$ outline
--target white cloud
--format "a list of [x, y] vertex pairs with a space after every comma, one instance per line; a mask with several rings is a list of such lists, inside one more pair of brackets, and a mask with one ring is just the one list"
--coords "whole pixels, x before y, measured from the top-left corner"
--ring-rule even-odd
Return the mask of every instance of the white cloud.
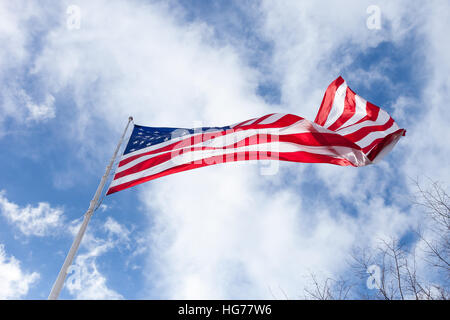
[[68, 278], [65, 284], [71, 295], [75, 296], [75, 299], [86, 300], [114, 300], [123, 299], [123, 296], [108, 287], [106, 277], [98, 271], [97, 266], [94, 259], [83, 256], [85, 255], [80, 255], [77, 259], [69, 274]]
[[[131, 232], [125, 227], [112, 218], [108, 217], [100, 229], [106, 231], [106, 237], [96, 237], [92, 231], [86, 233], [82, 243], [82, 248], [86, 251], [78, 254], [73, 265], [70, 270], [66, 283], [66, 288], [72, 296], [78, 299], [98, 300], [101, 299], [123, 299], [123, 296], [114, 290], [108, 287], [107, 283], [107, 279], [104, 274], [99, 271], [97, 260], [102, 255], [115, 248], [116, 249], [121, 246], [129, 246], [130, 240], [128, 236]], [[70, 229], [73, 235], [77, 234], [79, 227], [79, 223], [73, 223]]]
[[443, 18], [450, 10], [449, 2], [442, 1], [431, 4], [423, 9], [428, 18], [421, 31], [425, 36], [426, 46], [424, 51], [426, 76], [423, 81], [421, 100], [408, 110], [408, 116], [411, 120], [409, 124], [408, 139], [405, 139], [403, 152], [407, 153], [406, 165], [402, 167], [404, 174], [414, 178], [421, 175], [425, 175], [435, 180], [443, 181], [447, 183], [450, 181], [450, 171], [447, 158], [450, 153], [449, 132], [450, 114], [447, 107], [450, 96], [450, 80], [448, 76], [450, 72], [450, 46], [447, 39], [450, 28], [450, 20]]
[[55, 112], [54, 103], [55, 99], [52, 95], [48, 94], [46, 97], [44, 102], [39, 104], [40, 103], [33, 102], [29, 95], [27, 95], [25, 91], [21, 90], [21, 95], [25, 103], [25, 105], [28, 110], [28, 115], [27, 120], [30, 121], [37, 121], [35, 122], [51, 119], [55, 117]]
[[150, 262], [162, 267], [151, 269], [149, 280], [156, 292], [166, 298], [179, 299], [261, 298], [284, 297], [285, 292], [290, 298], [302, 297], [303, 287], [308, 281], [307, 276], [311, 271], [335, 276], [347, 268], [348, 255], [355, 245], [369, 245], [389, 234], [400, 234], [413, 223], [413, 219], [396, 207], [387, 205], [381, 197], [370, 200], [364, 198], [356, 204], [360, 216], [353, 217], [337, 204], [331, 209], [328, 203], [339, 199], [324, 201], [323, 205], [312, 206], [305, 204], [300, 190], [287, 186], [280, 190], [263, 189], [249, 166], [223, 166], [210, 170], [199, 170], [158, 182], [155, 187], [144, 191], [140, 198], [149, 205], [149, 216], [155, 224], [151, 232], [152, 254]]
[[31, 273], [27, 273], [23, 271], [20, 265], [20, 262], [12, 256], [8, 257], [6, 253], [4, 245], [0, 243], [0, 300], [7, 299], [18, 299], [24, 297], [28, 292], [31, 285], [39, 279], [39, 274], [35, 272]]
[[0, 53], [0, 70], [4, 70], [6, 68], [13, 68], [22, 62], [27, 56], [27, 51], [25, 46], [27, 34], [22, 27], [25, 20], [29, 15], [31, 13], [26, 9], [27, 5], [23, 2], [19, 3], [14, 3], [3, 1], [0, 4], [0, 14], [2, 17], [0, 24], [0, 38], [4, 44]]
[[[320, 104], [326, 86], [340, 74], [343, 68], [351, 64], [356, 56], [366, 52], [384, 41], [395, 43], [402, 40], [412, 26], [420, 22], [414, 18], [414, 9], [405, 1], [380, 1], [376, 4], [380, 7], [384, 28], [379, 31], [370, 30], [366, 27], [367, 7], [373, 3], [369, 1], [323, 1], [319, 3], [304, 1], [262, 1], [261, 10], [261, 34], [272, 43], [274, 47], [273, 59], [271, 64], [274, 76], [278, 78], [281, 87], [283, 104], [293, 113], [299, 113], [309, 119], [313, 120]], [[384, 63], [375, 68], [371, 68], [370, 79], [364, 70], [359, 74], [355, 73], [355, 78], [363, 83], [374, 78], [384, 78], [381, 71], [388, 66]]]
[[129, 239], [130, 231], [120, 224], [117, 221], [110, 217], [108, 217], [104, 225], [104, 229], [111, 235], [109, 236], [114, 236], [118, 238], [122, 242], [127, 243], [131, 240]]
[[46, 236], [51, 235], [61, 227], [63, 218], [63, 210], [60, 208], [52, 208], [48, 202], [39, 202], [37, 206], [33, 206], [29, 205], [22, 207], [8, 200], [5, 196], [5, 191], [0, 191], [0, 210], [2, 214], [7, 220], [9, 222], [16, 226], [24, 235], [29, 236], [31, 235], [36, 236]]
[[53, 118], [55, 114], [53, 105], [54, 101], [54, 96], [47, 94], [41, 98], [33, 97], [23, 87], [26, 81], [23, 81], [23, 77], [28, 75], [30, 59], [32, 59], [33, 35], [40, 32], [44, 26], [48, 23], [45, 18], [46, 13], [42, 10], [41, 6], [36, 3], [24, 1], [0, 1], [0, 15], [2, 18], [0, 24], [0, 41], [3, 45], [0, 54], [0, 135], [4, 134], [2, 127], [4, 121], [8, 118], [19, 123], [36, 123]]
[[76, 139], [85, 140], [87, 130], [92, 130], [93, 114], [98, 115], [118, 130], [131, 113], [136, 122], [172, 126], [190, 126], [194, 121], [201, 120], [206, 125], [230, 124], [265, 112], [266, 106], [255, 93], [257, 85], [257, 73], [239, 60], [238, 54], [232, 46], [215, 47], [210, 28], [202, 24], [179, 24], [175, 10], [169, 14], [162, 5], [129, 3], [124, 1], [112, 2], [99, 1], [95, 2], [81, 1], [79, 5], [83, 12], [81, 29], [68, 31], [63, 24], [49, 35], [47, 45], [35, 63], [34, 74], [48, 78], [47, 84], [52, 93], [67, 86], [71, 86], [77, 109], [75, 115]]

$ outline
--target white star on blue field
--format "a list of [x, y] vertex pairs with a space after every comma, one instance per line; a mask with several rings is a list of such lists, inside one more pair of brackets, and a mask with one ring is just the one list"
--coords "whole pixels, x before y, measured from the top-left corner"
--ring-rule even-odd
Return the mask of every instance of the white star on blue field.
[[[407, 134], [380, 163], [359, 169], [329, 165], [281, 162], [275, 175], [262, 175], [257, 162], [221, 164], [169, 175], [104, 197], [93, 217], [60, 297], [64, 299], [267, 299], [302, 298], [312, 272], [322, 277], [346, 277], [351, 271], [347, 261], [355, 245], [372, 245], [385, 236], [396, 236], [407, 246], [414, 247], [417, 239], [412, 230], [420, 221], [420, 210], [409, 201], [415, 192], [410, 179], [425, 178], [450, 183], [450, 170], [446, 160], [450, 152], [447, 105], [450, 100], [450, 62], [448, 38], [450, 4], [445, 1], [431, 4], [403, 1], [353, 1], [312, 3], [308, 1], [158, 1], [142, 0], [124, 1], [14, 1], [0, 0], [0, 196], [0, 299], [43, 299], [47, 298], [129, 116], [134, 116], [136, 137], [125, 152], [167, 140], [175, 128], [219, 128], [271, 113], [292, 113], [313, 121], [329, 83], [341, 75], [357, 94], [387, 111]], [[372, 12], [367, 8], [373, 4], [379, 11], [379, 25], [371, 26]], [[356, 285], [369, 293], [365, 278]]]

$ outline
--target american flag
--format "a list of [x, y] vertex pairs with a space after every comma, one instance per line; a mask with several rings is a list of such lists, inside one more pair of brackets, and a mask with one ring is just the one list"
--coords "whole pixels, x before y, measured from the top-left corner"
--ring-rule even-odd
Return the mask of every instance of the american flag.
[[342, 77], [338, 77], [327, 89], [314, 123], [294, 114], [275, 113], [237, 123], [233, 125], [221, 127], [206, 127], [189, 129], [181, 128], [151, 127], [135, 125], [107, 193], [110, 194], [164, 176], [183, 171], [225, 162], [252, 160], [278, 160], [309, 163], [326, 163], [344, 166], [365, 166], [378, 161], [389, 152], [406, 131], [399, 128], [390, 115], [378, 107], [362, 98], [350, 89]]

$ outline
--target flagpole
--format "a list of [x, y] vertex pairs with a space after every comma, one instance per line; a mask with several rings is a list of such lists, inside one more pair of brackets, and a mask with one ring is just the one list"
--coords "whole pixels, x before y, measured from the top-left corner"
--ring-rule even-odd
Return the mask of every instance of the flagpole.
[[133, 121], [133, 117], [129, 116], [128, 122], [112, 157], [101, 180], [99, 185], [93, 198], [90, 202], [89, 208], [85, 214], [83, 222], [77, 234], [61, 269], [49, 295], [48, 300], [57, 300], [63, 286], [67, 275], [68, 269], [71, 265], [78, 249], [85, 232], [88, 224], [97, 206], [97, 204], [106, 182], [112, 168], [118, 152], [131, 122]]

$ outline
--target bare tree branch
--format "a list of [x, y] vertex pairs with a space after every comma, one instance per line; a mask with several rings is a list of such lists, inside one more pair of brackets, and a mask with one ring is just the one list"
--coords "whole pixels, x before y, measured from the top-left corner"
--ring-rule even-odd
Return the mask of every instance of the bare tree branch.
[[[371, 290], [366, 287], [359, 296], [368, 299], [372, 298], [389, 300], [400, 299], [433, 300], [437, 299], [448, 300], [450, 295], [450, 197], [441, 184], [429, 178], [429, 187], [425, 188], [417, 179], [414, 183], [418, 191], [413, 200], [413, 204], [424, 209], [424, 215], [419, 227], [412, 231], [417, 237], [412, 243], [408, 241], [408, 248], [397, 238], [379, 239], [379, 245], [373, 248], [363, 248], [357, 247], [353, 250], [349, 264], [354, 276], [368, 285], [367, 279], [375, 275], [369, 273], [369, 267], [377, 266], [376, 289]], [[355, 286], [348, 280], [338, 280], [328, 277], [321, 281], [313, 272], [310, 276], [312, 280], [312, 286], [304, 289], [307, 298], [324, 300], [335, 299], [344, 299], [357, 296], [352, 290]]]

